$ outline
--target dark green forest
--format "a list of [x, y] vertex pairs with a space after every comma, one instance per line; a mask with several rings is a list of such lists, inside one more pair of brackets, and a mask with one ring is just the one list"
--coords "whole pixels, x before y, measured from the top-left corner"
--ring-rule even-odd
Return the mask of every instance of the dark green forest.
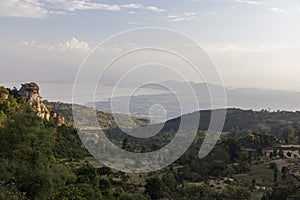
[[[8, 89], [1, 87], [1, 93], [9, 94], [8, 98], [0, 98], [0, 199], [6, 200], [21, 199], [43, 199], [74, 200], [115, 199], [119, 200], [168, 199], [188, 200], [199, 199], [211, 200], [215, 199], [220, 200], [261, 199], [265, 200], [288, 199], [300, 199], [299, 180], [294, 169], [299, 163], [293, 146], [289, 149], [281, 149], [280, 145], [295, 145], [300, 144], [300, 112], [275, 112], [228, 109], [224, 133], [212, 152], [203, 159], [198, 159], [198, 152], [206, 132], [210, 117], [210, 111], [201, 111], [201, 120], [198, 133], [193, 144], [185, 154], [174, 163], [161, 171], [144, 174], [129, 174], [113, 170], [96, 162], [85, 149], [72, 122], [72, 113], [70, 104], [44, 102], [52, 111], [63, 114], [67, 122], [62, 125], [58, 125], [52, 116], [49, 121], [40, 118], [23, 97], [19, 96], [16, 89]], [[142, 143], [124, 135], [116, 126], [111, 114], [105, 113], [99, 111], [97, 115], [100, 123], [106, 127], [107, 132], [115, 143], [126, 150], [135, 152], [150, 151], [160, 147], [163, 143], [169, 141], [179, 122], [180, 118], [168, 121], [159, 136], [150, 142]], [[144, 125], [149, 124], [149, 120], [135, 119], [137, 123]]]

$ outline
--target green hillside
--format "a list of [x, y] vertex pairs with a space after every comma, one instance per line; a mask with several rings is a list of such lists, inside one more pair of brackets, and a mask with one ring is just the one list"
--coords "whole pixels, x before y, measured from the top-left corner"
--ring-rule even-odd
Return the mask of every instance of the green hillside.
[[[201, 111], [201, 119], [198, 134], [189, 150], [173, 164], [160, 171], [142, 174], [129, 174], [107, 168], [95, 161], [84, 148], [72, 123], [72, 113], [70, 104], [44, 102], [52, 112], [64, 114], [66, 123], [58, 125], [52, 116], [47, 120], [40, 117], [37, 113], [16, 90], [1, 88], [1, 94], [0, 103], [0, 172], [0, 199], [55, 199], [74, 200], [114, 199], [121, 200], [150, 199], [218, 199], [222, 200], [259, 199], [269, 200], [274, 199], [300, 199], [299, 188], [299, 151], [296, 146], [299, 142], [298, 112], [271, 112], [263, 111], [259, 112], [230, 109], [228, 111], [223, 135], [211, 153], [203, 159], [198, 159], [198, 151], [205, 135], [210, 116], [210, 111]], [[97, 111], [97, 116], [101, 126], [105, 127], [105, 132], [114, 142], [127, 151], [139, 152], [152, 151], [162, 146], [172, 139], [180, 122], [178, 118], [168, 121], [158, 135], [145, 141], [130, 137], [117, 128], [112, 115]], [[143, 126], [149, 124], [149, 120], [133, 119]], [[284, 144], [295, 145], [295, 147], [279, 147]], [[88, 108], [82, 107], [82, 113]]]

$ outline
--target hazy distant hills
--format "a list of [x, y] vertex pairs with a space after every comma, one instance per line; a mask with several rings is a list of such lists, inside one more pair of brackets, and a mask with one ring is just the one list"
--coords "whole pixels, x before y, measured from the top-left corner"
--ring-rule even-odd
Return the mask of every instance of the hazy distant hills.
[[[129, 113], [128, 113], [124, 107], [127, 103], [129, 99], [128, 97], [117, 97], [113, 99], [114, 112], [118, 111], [118, 112], [131, 115], [137, 117], [142, 117], [149, 118], [149, 109], [156, 104], [163, 106], [166, 111], [166, 119], [163, 114], [159, 109], [151, 113], [152, 119], [159, 122], [174, 118], [184, 114], [193, 112], [199, 110], [211, 109], [211, 102], [209, 90], [214, 94], [215, 94], [214, 99], [216, 102], [221, 101], [222, 95], [218, 95], [225, 91], [227, 96], [227, 108], [231, 108], [233, 107], [237, 108], [259, 110], [263, 109], [274, 110], [284, 110], [293, 111], [300, 110], [300, 92], [295, 92], [275, 90], [271, 90], [252, 88], [242, 88], [230, 89], [217, 85], [191, 82], [187, 83], [175, 81], [166, 81], [162, 83], [163, 87], [156, 85], [149, 85], [148, 89], [156, 89], [160, 91], [168, 91], [167, 88], [171, 88], [172, 92], [161, 94], [144, 95], [134, 96], [131, 97], [129, 103]], [[112, 112], [111, 107], [111, 99], [104, 101], [95, 102], [95, 109], [106, 112]], [[198, 108], [191, 102], [195, 97], [196, 96], [200, 106]], [[223, 108], [223, 105], [218, 103], [212, 108]], [[191, 87], [194, 91], [196, 95], [191, 95]], [[175, 96], [179, 96], [181, 102], [179, 103]], [[93, 107], [93, 103], [87, 103], [88, 106]], [[185, 106], [180, 107], [180, 104]]]
[[[247, 133], [269, 133], [282, 139], [286, 138], [288, 127], [292, 127], [297, 134], [300, 130], [300, 112], [291, 112], [283, 111], [277, 112], [259, 111], [235, 109], [227, 109], [226, 118], [222, 132], [231, 132], [233, 131], [242, 136]], [[162, 128], [155, 136], [148, 138], [139, 138], [133, 137], [121, 131], [115, 121], [113, 116], [111, 114], [98, 111], [97, 116], [99, 124], [108, 137], [114, 141], [122, 141], [127, 138], [132, 141], [142, 144], [147, 147], [151, 147], [151, 145], [155, 144], [159, 146], [163, 146], [168, 143], [170, 138], [174, 137], [174, 133], [178, 130], [180, 123], [183, 118], [192, 118], [192, 119], [200, 113], [200, 117], [198, 129], [200, 131], [204, 131], [208, 129], [210, 123], [212, 111], [210, 110], [201, 110], [175, 118], [161, 124], [158, 123], [154, 124], [149, 123], [149, 121], [141, 119], [133, 118], [138, 126], [130, 127], [134, 131], [141, 131], [139, 126], [144, 127], [143, 131], [153, 132], [151, 131]], [[72, 122], [72, 104], [61, 103], [47, 102], [45, 103], [55, 112], [59, 112], [63, 114], [67, 121]], [[89, 108], [82, 106], [80, 111], [84, 112], [88, 112]], [[146, 128], [146, 125], [151, 125]], [[88, 120], [87, 118], [82, 120]]]

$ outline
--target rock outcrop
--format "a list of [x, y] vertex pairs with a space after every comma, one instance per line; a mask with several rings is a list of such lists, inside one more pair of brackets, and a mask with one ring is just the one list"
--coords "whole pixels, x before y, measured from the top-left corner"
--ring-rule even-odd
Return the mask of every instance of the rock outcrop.
[[18, 92], [18, 94], [22, 97], [24, 97], [29, 105], [36, 111], [38, 116], [48, 121], [50, 120], [50, 117], [52, 117], [56, 122], [59, 127], [65, 123], [64, 117], [60, 114], [54, 113], [56, 112], [51, 112], [49, 108], [43, 103], [42, 98], [39, 93], [39, 87], [36, 83], [32, 82], [30, 83], [28, 83], [22, 84], [22, 86]]
[[7, 89], [5, 87], [1, 86], [0, 87], [0, 99], [4, 99], [4, 100], [8, 99], [9, 95], [9, 93]]
[[61, 125], [65, 124], [65, 119], [62, 114], [58, 113], [58, 114], [54, 112], [51, 112], [51, 114], [52, 118], [56, 121], [54, 122], [59, 126], [63, 126]]
[[25, 98], [27, 102], [37, 113], [40, 117], [49, 121], [50, 119], [50, 111], [47, 107], [42, 101], [42, 97], [39, 94], [39, 86], [35, 83], [31, 82], [33, 83], [27, 83], [23, 84], [18, 93], [20, 96]]

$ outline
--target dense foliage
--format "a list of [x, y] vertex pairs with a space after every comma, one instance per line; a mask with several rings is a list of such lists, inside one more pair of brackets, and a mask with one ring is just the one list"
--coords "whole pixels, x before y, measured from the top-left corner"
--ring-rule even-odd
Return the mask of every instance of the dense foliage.
[[9, 91], [11, 95], [8, 99], [0, 99], [1, 126], [0, 131], [0, 199], [6, 200], [13, 199], [72, 199], [76, 200], [93, 199], [147, 199], [147, 196], [140, 193], [126, 192], [127, 188], [126, 183], [113, 181], [114, 178], [118, 178], [121, 174], [110, 172], [104, 174], [83, 160], [87, 155], [75, 130], [71, 125], [65, 125], [58, 127], [52, 120], [46, 121], [37, 116], [36, 114], [24, 100], [16, 95], [13, 91]]
[[[71, 105], [59, 103], [52, 103], [46, 102], [54, 111], [63, 113], [68, 121], [66, 125], [58, 126], [53, 119], [46, 121], [37, 116], [24, 99], [19, 97], [15, 89], [12, 90], [1, 88], [2, 93], [9, 94], [9, 98], [0, 98], [0, 200], [21, 199], [49, 199], [78, 200], [111, 199], [123, 200], [148, 199], [185, 199], [189, 200], [208, 199], [228, 200], [249, 199], [256, 193], [255, 186], [266, 184], [269, 189], [263, 192], [262, 199], [299, 199], [299, 184], [288, 185], [291, 180], [296, 181], [289, 174], [288, 170], [285, 166], [280, 170], [274, 161], [278, 155], [283, 159], [283, 152], [273, 150], [268, 157], [261, 151], [265, 148], [287, 143], [297, 144], [299, 140], [298, 135], [299, 131], [298, 122], [300, 113], [278, 112], [271, 113], [264, 111], [260, 112], [236, 110], [229, 110], [229, 117], [226, 121], [225, 128], [226, 132], [210, 154], [203, 159], [198, 159], [198, 152], [206, 132], [206, 124], [209, 120], [210, 113], [203, 110], [202, 117], [203, 121], [193, 144], [185, 154], [168, 168], [157, 172], [136, 175], [119, 172], [103, 166], [93, 160], [83, 146], [72, 123], [72, 116]], [[111, 114], [97, 112], [98, 119], [107, 130], [107, 134], [126, 151], [142, 152], [155, 150], [171, 139], [178, 123], [178, 119], [169, 121], [158, 136], [153, 141], [136, 144], [137, 141], [124, 135], [115, 125]], [[231, 178], [238, 180], [239, 175], [250, 176], [257, 168], [269, 174], [262, 180], [257, 178], [249, 180], [245, 178], [239, 182], [230, 182]], [[140, 125], [146, 125], [150, 121], [139, 119], [135, 119]], [[245, 148], [251, 148], [256, 151], [246, 151]], [[222, 183], [217, 182], [222, 179]]]

